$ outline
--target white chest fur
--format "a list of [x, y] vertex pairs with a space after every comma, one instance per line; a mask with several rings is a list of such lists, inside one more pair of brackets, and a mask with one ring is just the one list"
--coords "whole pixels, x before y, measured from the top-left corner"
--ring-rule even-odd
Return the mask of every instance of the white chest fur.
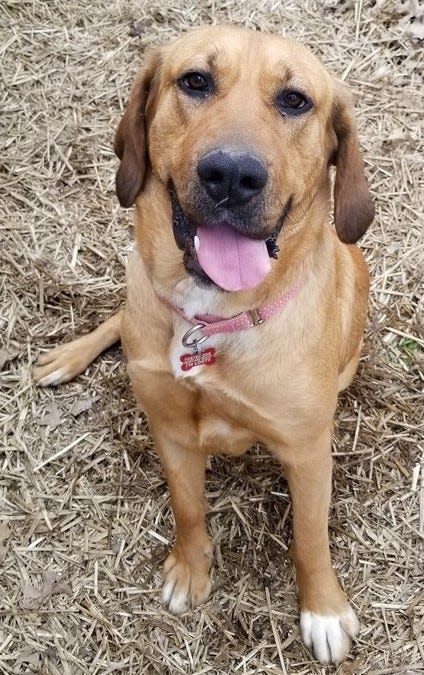
[[[174, 305], [180, 308], [189, 319], [193, 319], [198, 314], [216, 314], [220, 292], [216, 289], [201, 288], [189, 277], [180, 282], [175, 288], [171, 300]], [[194, 354], [194, 350], [183, 345], [183, 337], [192, 327], [184, 318], [175, 313], [173, 318], [174, 330], [174, 335], [171, 342], [169, 356], [174, 377], [197, 377], [204, 369], [214, 366], [195, 366], [186, 371], [182, 369], [183, 362], [182, 357], [187, 354]], [[223, 338], [219, 335], [210, 337], [200, 345], [200, 349], [214, 348], [216, 351], [222, 344]], [[193, 334], [191, 339], [202, 336], [200, 331]]]

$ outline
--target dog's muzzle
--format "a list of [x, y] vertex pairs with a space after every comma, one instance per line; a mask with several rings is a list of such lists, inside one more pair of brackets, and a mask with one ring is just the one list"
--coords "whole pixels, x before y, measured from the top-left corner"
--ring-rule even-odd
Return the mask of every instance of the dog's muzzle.
[[184, 253], [184, 263], [187, 271], [203, 284], [214, 284], [223, 290], [229, 291], [248, 290], [260, 284], [272, 267], [270, 258], [277, 258], [279, 249], [276, 242], [286, 216], [290, 208], [291, 198], [287, 203], [274, 229], [268, 237], [260, 238], [249, 236], [223, 218], [200, 222], [187, 215], [182, 208], [172, 184], [170, 190], [172, 204], [174, 237], [178, 246]]

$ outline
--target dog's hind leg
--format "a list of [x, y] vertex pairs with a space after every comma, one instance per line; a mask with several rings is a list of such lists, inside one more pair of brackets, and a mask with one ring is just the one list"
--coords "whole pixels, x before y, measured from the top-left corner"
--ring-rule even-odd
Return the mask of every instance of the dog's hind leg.
[[357, 370], [361, 354], [363, 343], [363, 339], [362, 339], [355, 353], [345, 367], [343, 371], [339, 374], [338, 381], [338, 392], [342, 391], [350, 385], [354, 377]]
[[119, 340], [121, 336], [121, 329], [122, 309], [103, 323], [90, 333], [71, 342], [57, 347], [41, 356], [33, 370], [33, 376], [36, 382], [42, 386], [57, 385], [69, 381], [85, 370], [99, 354]]

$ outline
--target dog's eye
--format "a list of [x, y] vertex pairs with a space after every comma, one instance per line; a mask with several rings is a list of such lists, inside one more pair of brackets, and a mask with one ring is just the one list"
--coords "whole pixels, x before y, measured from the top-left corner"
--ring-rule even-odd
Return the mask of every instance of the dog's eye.
[[290, 115], [292, 116], [301, 114], [309, 111], [312, 107], [312, 101], [299, 91], [293, 90], [285, 90], [278, 95], [276, 102], [277, 107], [283, 115]]
[[209, 95], [213, 90], [213, 83], [211, 78], [208, 74], [199, 72], [192, 71], [184, 74], [177, 81], [178, 86], [186, 93], [190, 96], [197, 98], [203, 98]]

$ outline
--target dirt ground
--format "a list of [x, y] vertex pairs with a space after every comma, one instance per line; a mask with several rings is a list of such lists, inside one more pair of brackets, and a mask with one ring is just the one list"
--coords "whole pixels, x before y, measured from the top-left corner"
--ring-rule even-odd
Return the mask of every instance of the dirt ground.
[[34, 388], [29, 367], [41, 351], [89, 330], [122, 303], [131, 212], [120, 209], [114, 191], [113, 135], [145, 47], [164, 42], [190, 27], [206, 23], [230, 22], [290, 35], [310, 45], [332, 71], [353, 88], [366, 167], [377, 205], [375, 222], [361, 243], [373, 274], [370, 316], [361, 368], [350, 390], [341, 397], [336, 420], [334, 494], [330, 523], [332, 551], [337, 571], [363, 623], [360, 638], [339, 673], [376, 675], [424, 673], [424, 477], [422, 445], [423, 424], [422, 239], [420, 233], [423, 211], [422, 111], [423, 29], [415, 2], [232, 0], [153, 1], [3, 0], [0, 7], [1, 151], [1, 371], [0, 673], [76, 674], [185, 674], [324, 673], [301, 644], [293, 572], [287, 553], [291, 535], [291, 514], [287, 487], [278, 467], [263, 449], [254, 449], [240, 459], [213, 458], [208, 470], [209, 527], [215, 543], [214, 590], [206, 606], [178, 619], [167, 614], [159, 603], [160, 567], [174, 535], [167, 489], [142, 416], [134, 404], [119, 347], [112, 348], [74, 382], [49, 391]]

